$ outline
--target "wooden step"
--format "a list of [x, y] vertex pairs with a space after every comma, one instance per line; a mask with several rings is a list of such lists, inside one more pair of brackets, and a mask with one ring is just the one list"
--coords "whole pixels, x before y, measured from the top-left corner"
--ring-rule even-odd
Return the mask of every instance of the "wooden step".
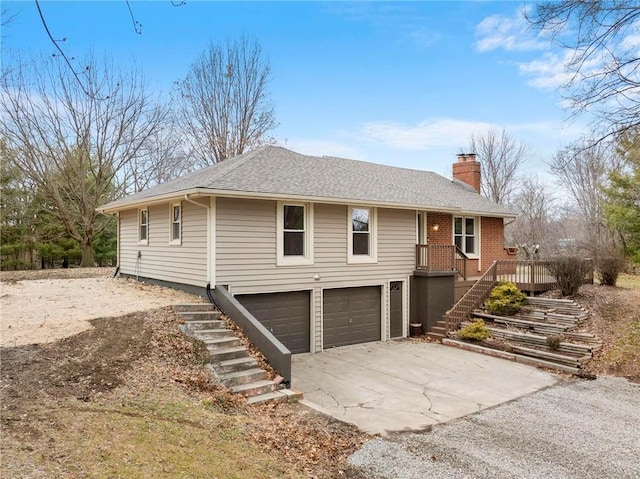
[[269, 380], [261, 380], [251, 383], [234, 386], [230, 388], [232, 392], [236, 394], [240, 394], [246, 397], [250, 397], [259, 395], [275, 391], [278, 385], [274, 382]]
[[260, 368], [254, 368], [245, 370], [231, 372], [220, 375], [222, 381], [225, 386], [229, 387], [256, 382], [256, 381], [267, 380], [268, 376], [267, 372]]
[[431, 331], [426, 333], [427, 338], [431, 339], [432, 340], [442, 342], [442, 338], [443, 340], [446, 336], [443, 334], [432, 332]]

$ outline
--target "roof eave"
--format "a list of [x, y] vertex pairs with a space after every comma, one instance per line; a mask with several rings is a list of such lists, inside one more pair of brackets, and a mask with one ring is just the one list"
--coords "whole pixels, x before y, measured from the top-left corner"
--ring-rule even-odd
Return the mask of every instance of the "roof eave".
[[362, 205], [387, 208], [410, 209], [457, 214], [466, 214], [478, 216], [510, 218], [515, 218], [516, 214], [503, 214], [490, 212], [472, 211], [464, 211], [459, 207], [378, 201], [364, 200], [353, 198], [341, 198], [310, 196], [285, 194], [228, 190], [199, 187], [130, 201], [120, 202], [111, 206], [105, 205], [96, 210], [102, 213], [113, 213], [142, 206], [150, 206], [163, 203], [188, 196], [192, 198], [196, 197], [209, 196], [252, 199], [286, 200], [302, 202], [309, 202], [331, 204], [341, 204]]

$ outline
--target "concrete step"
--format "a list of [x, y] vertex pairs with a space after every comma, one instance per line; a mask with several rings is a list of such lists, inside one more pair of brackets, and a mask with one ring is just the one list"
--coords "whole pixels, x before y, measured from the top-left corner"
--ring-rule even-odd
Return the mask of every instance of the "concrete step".
[[222, 381], [227, 387], [231, 387], [251, 383], [255, 383], [256, 381], [267, 380], [268, 376], [267, 372], [260, 368], [249, 369], [222, 374], [220, 376]]
[[207, 311], [214, 311], [215, 309], [213, 305], [209, 303], [195, 303], [191, 304], [185, 304], [173, 305], [172, 308], [175, 312], [179, 313], [184, 312]]
[[230, 388], [231, 392], [236, 394], [240, 394], [246, 397], [251, 397], [275, 391], [277, 386], [275, 382], [268, 380], [262, 380], [251, 383], [238, 385]]
[[249, 356], [233, 359], [221, 361], [215, 365], [216, 370], [221, 374], [250, 369], [257, 367], [257, 361]]
[[185, 326], [191, 331], [196, 331], [216, 329], [228, 329], [227, 321], [219, 320], [189, 320], [185, 322]]
[[247, 350], [241, 346], [235, 346], [233, 347], [221, 348], [213, 349], [209, 350], [209, 354], [210, 360], [212, 364], [222, 361], [249, 357]]
[[208, 339], [213, 339], [225, 337], [234, 337], [234, 332], [229, 329], [216, 328], [218, 329], [198, 330], [193, 332], [195, 336], [204, 341]]
[[267, 402], [288, 402], [288, 395], [283, 393], [279, 391], [274, 391], [249, 397], [247, 400], [247, 405], [255, 404], [259, 404]]
[[213, 338], [202, 339], [202, 340], [210, 351], [217, 349], [224, 348], [228, 348], [232, 347], [241, 346], [242, 342], [241, 342], [240, 338], [233, 336], [229, 337]]
[[179, 312], [180, 316], [186, 321], [199, 320], [218, 320], [222, 314], [218, 311], [194, 311], [192, 312]]

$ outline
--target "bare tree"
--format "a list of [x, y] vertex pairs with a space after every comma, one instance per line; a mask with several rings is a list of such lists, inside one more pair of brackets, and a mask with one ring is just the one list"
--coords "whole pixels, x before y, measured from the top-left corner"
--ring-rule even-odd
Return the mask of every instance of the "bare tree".
[[531, 150], [527, 145], [516, 140], [503, 129], [499, 131], [495, 129], [490, 129], [484, 133], [471, 136], [469, 149], [476, 153], [481, 164], [481, 172], [482, 176], [481, 191], [482, 195], [500, 204], [507, 204], [518, 186], [518, 175], [520, 167], [531, 157]]
[[513, 197], [513, 204], [519, 214], [514, 223], [508, 225], [507, 232], [510, 242], [516, 244], [527, 259], [533, 259], [539, 254], [547, 255], [553, 250], [558, 239], [554, 233], [553, 220], [555, 205], [555, 199], [544, 183], [536, 176], [522, 178], [518, 192]]
[[528, 17], [534, 28], [549, 34], [555, 43], [568, 50], [565, 66], [568, 78], [564, 86], [570, 110], [575, 114], [590, 112], [597, 117], [595, 126], [600, 132], [596, 142], [619, 134], [630, 129], [640, 126], [640, 57], [638, 53], [638, 23], [640, 19], [640, 7], [637, 0], [618, 0], [614, 2], [606, 0], [564, 0], [557, 2], [544, 2], [538, 5], [534, 14]]
[[68, 235], [79, 243], [82, 251], [82, 266], [93, 266], [93, 242], [107, 223], [99, 219], [96, 208], [124, 190], [130, 178], [127, 168], [162, 124], [165, 114], [147, 93], [142, 77], [133, 70], [121, 72], [109, 61], [98, 63], [94, 57], [88, 56], [81, 86], [72, 73], [58, 58], [40, 58], [25, 64], [17, 60], [2, 78], [0, 110], [4, 116], [0, 132], [6, 139], [7, 145], [16, 151], [15, 163], [24, 175], [36, 184], [51, 206], [51, 212], [63, 225]]
[[274, 140], [267, 135], [276, 127], [273, 108], [267, 90], [271, 72], [269, 62], [263, 57], [260, 45], [243, 37], [240, 41], [228, 41], [222, 46], [211, 44], [192, 65], [185, 79], [178, 83], [178, 98], [181, 121], [195, 157], [202, 166], [213, 164]]
[[550, 164], [552, 174], [556, 177], [560, 192], [564, 192], [570, 200], [568, 206], [573, 206], [579, 214], [578, 222], [581, 226], [581, 232], [578, 239], [581, 247], [593, 252], [609, 247], [611, 243], [611, 231], [606, 227], [603, 212], [604, 197], [603, 189], [607, 182], [610, 172], [615, 169], [618, 161], [610, 146], [604, 143], [594, 144], [589, 140], [584, 140], [558, 151]]
[[182, 138], [178, 127], [170, 114], [168, 114], [165, 122], [153, 132], [142, 146], [138, 155], [124, 167], [127, 174], [123, 175], [131, 180], [126, 183], [126, 193], [135, 193], [180, 176], [195, 170], [194, 162], [189, 156], [184, 147]]

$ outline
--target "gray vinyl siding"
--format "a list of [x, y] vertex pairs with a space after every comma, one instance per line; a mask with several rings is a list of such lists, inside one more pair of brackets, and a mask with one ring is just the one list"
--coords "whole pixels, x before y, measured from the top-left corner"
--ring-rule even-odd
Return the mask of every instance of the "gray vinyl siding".
[[122, 273], [172, 282], [205, 287], [207, 280], [207, 209], [182, 200], [182, 245], [169, 245], [170, 223], [170, 203], [148, 206], [148, 245], [138, 244], [138, 209], [132, 209], [120, 212], [120, 269]]
[[[216, 198], [216, 283], [230, 286], [233, 294], [305, 290], [312, 290], [312, 333], [315, 350], [322, 349], [322, 288], [331, 288], [378, 285], [382, 286], [383, 308], [382, 338], [388, 338], [388, 280], [405, 280], [415, 269], [416, 215], [414, 210], [377, 209], [377, 237], [378, 243], [377, 264], [347, 264], [347, 205], [314, 204], [314, 264], [298, 266], [276, 266], [276, 233], [276, 201]], [[314, 280], [314, 275], [320, 275], [320, 280]]]

